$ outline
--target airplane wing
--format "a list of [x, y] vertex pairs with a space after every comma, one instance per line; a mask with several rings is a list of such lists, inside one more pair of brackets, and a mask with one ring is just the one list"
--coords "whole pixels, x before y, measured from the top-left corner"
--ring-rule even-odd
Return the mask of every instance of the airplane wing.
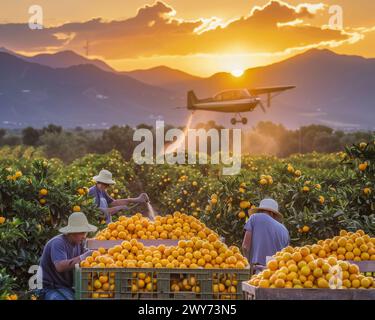
[[268, 94], [273, 93], [280, 92], [292, 89], [296, 87], [297, 86], [276, 86], [274, 87], [265, 87], [248, 89], [249, 93], [253, 95]]

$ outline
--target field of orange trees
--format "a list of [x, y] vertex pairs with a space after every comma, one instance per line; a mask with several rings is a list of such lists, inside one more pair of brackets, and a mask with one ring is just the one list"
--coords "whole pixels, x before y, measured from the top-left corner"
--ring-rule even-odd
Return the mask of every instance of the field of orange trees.
[[[241, 173], [236, 176], [220, 176], [221, 166], [199, 165], [137, 165], [131, 161], [127, 163], [116, 150], [104, 155], [88, 155], [67, 165], [58, 159], [46, 159], [41, 150], [26, 147], [4, 148], [0, 150], [0, 277], [0, 297], [17, 298], [10, 293], [17, 292], [20, 297], [27, 297], [28, 268], [37, 263], [45, 243], [56, 234], [59, 227], [67, 222], [68, 215], [73, 211], [84, 211], [90, 222], [100, 227], [98, 238], [105, 236], [103, 218], [87, 194], [87, 189], [93, 184], [92, 177], [104, 168], [111, 171], [117, 183], [109, 192], [115, 198], [134, 196], [142, 191], [148, 193], [152, 204], [159, 215], [164, 216], [178, 212], [185, 217], [193, 216], [195, 224], [202, 224], [223, 238], [228, 245], [239, 246], [242, 236], [242, 230], [248, 216], [248, 210], [259, 203], [262, 198], [271, 197], [277, 200], [284, 217], [284, 223], [289, 230], [292, 245], [297, 246], [311, 245], [323, 239], [333, 238], [342, 229], [353, 231], [361, 229], [370, 236], [375, 235], [375, 140], [348, 147], [337, 154], [299, 154], [283, 159], [270, 156], [257, 156], [243, 155]], [[143, 229], [139, 237], [162, 238], [167, 234], [153, 227], [149, 234]], [[175, 236], [184, 241], [183, 231]], [[146, 209], [138, 206], [137, 211], [146, 213]], [[133, 210], [121, 214], [130, 215], [137, 213]], [[188, 241], [190, 229], [185, 232]]]

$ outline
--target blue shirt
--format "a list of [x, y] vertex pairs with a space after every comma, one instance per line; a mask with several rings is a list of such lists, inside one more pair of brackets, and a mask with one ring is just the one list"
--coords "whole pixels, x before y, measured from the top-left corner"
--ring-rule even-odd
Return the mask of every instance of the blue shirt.
[[66, 236], [61, 234], [49, 240], [44, 248], [40, 263], [40, 265], [43, 277], [43, 288], [51, 289], [56, 288], [73, 288], [73, 270], [63, 272], [59, 272], [56, 270], [55, 263], [61, 261], [65, 260], [69, 260], [81, 255], [85, 252], [83, 245], [74, 245], [69, 242]]
[[251, 263], [256, 263], [266, 265], [266, 257], [274, 255], [277, 252], [289, 245], [289, 233], [285, 226], [277, 221], [267, 214], [263, 213], [257, 213], [250, 216], [244, 228], [247, 231], [251, 232], [252, 236], [250, 252]]
[[[106, 209], [110, 206], [109, 205], [115, 200], [109, 196], [107, 192], [99, 190], [98, 186], [94, 186], [89, 189], [89, 196], [96, 198], [95, 199], [95, 204], [101, 209]], [[105, 212], [105, 216], [106, 222], [107, 224], [111, 222], [111, 215], [107, 213], [107, 212], [103, 210], [104, 214]]]

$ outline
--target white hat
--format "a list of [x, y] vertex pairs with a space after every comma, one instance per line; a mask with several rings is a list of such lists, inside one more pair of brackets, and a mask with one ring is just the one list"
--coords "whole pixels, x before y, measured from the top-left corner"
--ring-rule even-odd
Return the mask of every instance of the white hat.
[[92, 178], [96, 182], [108, 184], [115, 184], [115, 181], [112, 180], [112, 173], [109, 171], [104, 169], [100, 171], [99, 175], [98, 175]]
[[260, 203], [259, 207], [251, 209], [250, 212], [250, 214], [256, 213], [262, 211], [268, 211], [273, 213], [277, 215], [279, 219], [280, 218], [283, 218], [283, 216], [279, 211], [278, 204], [275, 200], [271, 199], [263, 199]]
[[95, 232], [97, 229], [97, 227], [88, 223], [88, 221], [84, 213], [80, 212], [74, 212], [69, 216], [68, 221], [68, 226], [59, 229], [60, 232], [65, 234], [72, 233], [91, 232]]

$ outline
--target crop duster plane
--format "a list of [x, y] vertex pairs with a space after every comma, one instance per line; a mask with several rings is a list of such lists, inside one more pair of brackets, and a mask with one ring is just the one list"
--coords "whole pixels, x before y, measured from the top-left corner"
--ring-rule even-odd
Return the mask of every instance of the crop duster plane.
[[242, 89], [226, 90], [221, 92], [210, 98], [198, 99], [192, 90], [187, 93], [187, 110], [197, 111], [200, 110], [209, 111], [229, 113], [233, 113], [240, 118], [238, 119], [235, 117], [231, 119], [231, 124], [234, 125], [239, 122], [245, 125], [248, 121], [246, 117], [242, 117], [240, 113], [252, 111], [259, 105], [265, 113], [266, 110], [262, 101], [258, 96], [263, 94], [267, 95], [267, 107], [271, 107], [271, 100], [277, 95], [287, 90], [295, 88], [295, 86], [278, 86], [276, 87], [269, 87], [249, 89]]

